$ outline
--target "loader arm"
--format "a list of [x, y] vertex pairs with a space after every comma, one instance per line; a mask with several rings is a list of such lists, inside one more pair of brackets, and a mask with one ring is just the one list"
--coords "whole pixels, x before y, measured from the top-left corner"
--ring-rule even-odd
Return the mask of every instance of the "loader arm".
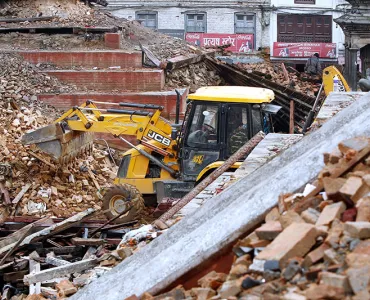
[[170, 123], [166, 120], [160, 117], [162, 107], [158, 108], [154, 112], [138, 110], [104, 109], [100, 109], [94, 104], [96, 102], [88, 101], [79, 107], [73, 107], [56, 120], [54, 124], [65, 122], [71, 130], [84, 132], [103, 133], [109, 133], [115, 136], [125, 135], [136, 136], [138, 141], [142, 141], [146, 135], [147, 136], [150, 131], [160, 134], [170, 139], [171, 129]]
[[[89, 100], [80, 106], [71, 108], [55, 121], [53, 125], [47, 126], [26, 134], [22, 138], [22, 144], [35, 144], [45, 152], [49, 154], [56, 160], [63, 162], [65, 157], [71, 158], [77, 155], [79, 151], [92, 143], [92, 133], [109, 133], [116, 137], [123, 135], [130, 136], [135, 136], [145, 147], [162, 155], [175, 156], [174, 146], [177, 140], [171, 140], [171, 126], [169, 122], [160, 116], [163, 107], [155, 105], [124, 103], [117, 103], [95, 102]], [[97, 103], [150, 110], [104, 109], [96, 107]]]
[[347, 82], [339, 70], [334, 66], [329, 66], [323, 70], [323, 80], [325, 95], [328, 96], [330, 92], [334, 92], [334, 85], [333, 80], [335, 76], [337, 76], [339, 80], [339, 91], [342, 92], [349, 92], [350, 88]]

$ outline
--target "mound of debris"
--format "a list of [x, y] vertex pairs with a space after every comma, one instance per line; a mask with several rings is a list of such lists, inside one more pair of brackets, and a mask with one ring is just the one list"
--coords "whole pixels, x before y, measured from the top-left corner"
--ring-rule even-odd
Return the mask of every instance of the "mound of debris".
[[67, 217], [91, 207], [97, 210], [101, 209], [101, 195], [97, 192], [104, 186], [108, 186], [115, 177], [117, 169], [108, 152], [103, 150], [93, 149], [90, 154], [76, 160], [67, 166], [58, 166], [42, 153], [39, 153], [36, 147], [23, 146], [19, 140], [26, 131], [35, 129], [52, 123], [54, 118], [45, 115], [41, 107], [34, 107], [16, 106], [15, 110], [9, 104], [9, 108], [0, 108], [0, 121], [1, 125], [0, 140], [1, 145], [0, 158], [0, 164], [3, 169], [2, 187], [7, 193], [3, 193], [4, 199], [2, 207], [7, 209], [7, 213], [12, 213], [16, 215], [22, 215]]
[[316, 95], [319, 90], [320, 84], [321, 82], [319, 78], [313, 78], [290, 67], [286, 68], [284, 64], [278, 63], [272, 63], [268, 61], [263, 62], [264, 63], [237, 64], [237, 68], [244, 70], [250, 73], [254, 73], [262, 77], [280, 84], [287, 87], [294, 89], [299, 92], [306, 94], [312, 97]]
[[[59, 26], [88, 26], [119, 26], [122, 24], [123, 20], [113, 17], [110, 14], [88, 6], [79, 1], [73, 0], [30, 0], [15, 0], [6, 2], [0, 10], [0, 15], [8, 20], [0, 26], [3, 27], [39, 27], [47, 25], [52, 27]], [[16, 21], [16, 19], [23, 19], [22, 18], [31, 19], [29, 20], [24, 20]]]
[[5, 53], [0, 53], [0, 100], [7, 102], [20, 100], [25, 102], [36, 101], [37, 99], [36, 95], [42, 93], [58, 92], [62, 93], [74, 91], [75, 87], [62, 84], [55, 78], [51, 77], [39, 72], [38, 68], [31, 64], [25, 61], [20, 57], [18, 55]]
[[[264, 224], [233, 246], [234, 261], [228, 274], [213, 271], [198, 281], [199, 287], [186, 291], [180, 286], [169, 292], [155, 297], [156, 300], [175, 296], [179, 299], [240, 299], [306, 299], [310, 300], [323, 299], [369, 299], [370, 277], [370, 197], [370, 138], [354, 138], [343, 142], [331, 153], [324, 154], [324, 161], [326, 165], [312, 185], [308, 184], [303, 193], [287, 194], [279, 196], [279, 205], [266, 215]], [[149, 294], [145, 294], [142, 299], [155, 299]]]
[[216, 71], [211, 69], [205, 62], [201, 62], [196, 64], [192, 64], [186, 67], [167, 72], [166, 77], [166, 86], [171, 89], [179, 87], [189, 87], [189, 92], [193, 93], [199, 88], [203, 86], [213, 86], [226, 85], [224, 79], [218, 75]]

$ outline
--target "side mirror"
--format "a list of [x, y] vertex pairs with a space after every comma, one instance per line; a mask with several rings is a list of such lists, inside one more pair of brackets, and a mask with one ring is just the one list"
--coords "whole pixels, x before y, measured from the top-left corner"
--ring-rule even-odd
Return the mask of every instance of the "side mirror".
[[277, 105], [269, 104], [265, 104], [264, 106], [263, 104], [262, 110], [263, 112], [271, 114], [276, 114], [282, 107]]

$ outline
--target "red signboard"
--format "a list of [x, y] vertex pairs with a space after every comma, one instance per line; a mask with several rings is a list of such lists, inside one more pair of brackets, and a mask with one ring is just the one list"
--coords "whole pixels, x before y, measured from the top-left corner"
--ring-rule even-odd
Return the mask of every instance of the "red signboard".
[[320, 58], [336, 58], [336, 43], [286, 43], [274, 42], [273, 49], [273, 57], [311, 57], [315, 52], [319, 54]]
[[254, 49], [254, 34], [228, 34], [206, 33], [186, 33], [186, 41], [193, 44], [204, 47], [215, 47], [230, 44], [231, 46], [226, 49], [233, 52], [244, 53], [248, 53]]

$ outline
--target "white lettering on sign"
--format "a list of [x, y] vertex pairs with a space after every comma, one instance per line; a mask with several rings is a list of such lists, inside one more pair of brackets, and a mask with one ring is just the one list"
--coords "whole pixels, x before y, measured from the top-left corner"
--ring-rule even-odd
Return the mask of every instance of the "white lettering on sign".
[[204, 38], [204, 46], [220, 46], [220, 38]]
[[187, 34], [187, 36], [186, 37], [190, 39], [200, 39], [200, 34]]
[[235, 38], [232, 38], [231, 36], [227, 36], [229, 37], [222, 38], [222, 45], [232, 44], [230, 45], [235, 46]]
[[147, 135], [147, 136], [155, 140], [156, 141], [161, 143], [165, 145], [166, 146], [170, 146], [171, 140], [151, 130], [150, 129]]

